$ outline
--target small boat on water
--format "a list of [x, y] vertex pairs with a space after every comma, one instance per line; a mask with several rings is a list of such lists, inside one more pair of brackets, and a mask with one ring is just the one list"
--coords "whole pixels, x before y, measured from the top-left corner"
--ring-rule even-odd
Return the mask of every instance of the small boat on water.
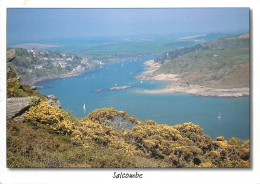
[[221, 113], [219, 111], [219, 116], [217, 116], [217, 119], [221, 119]]
[[83, 108], [85, 111], [86, 109], [86, 107], [84, 103]]

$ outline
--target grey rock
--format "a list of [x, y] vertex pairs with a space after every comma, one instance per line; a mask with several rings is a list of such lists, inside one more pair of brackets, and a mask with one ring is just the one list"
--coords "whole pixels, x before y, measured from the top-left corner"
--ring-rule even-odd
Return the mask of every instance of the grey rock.
[[15, 49], [9, 49], [9, 51], [8, 49], [6, 53], [7, 67], [7, 72], [12, 71], [12, 70], [10, 65], [11, 59], [12, 61], [15, 56]]
[[32, 90], [36, 90], [37, 88], [37, 86], [32, 86], [30, 87]]
[[53, 95], [48, 95], [45, 99], [46, 102], [55, 107], [61, 108], [59, 107], [61, 107], [60, 100], [59, 102], [58, 98]]
[[9, 49], [8, 51], [7, 49], [6, 56], [7, 62], [10, 62], [15, 56], [15, 49]]
[[7, 98], [7, 119], [11, 119], [12, 118], [17, 121], [22, 121], [24, 118], [25, 112], [29, 109], [30, 105], [30, 101], [31, 102], [36, 98], [36, 99], [39, 97], [13, 97], [11, 98]]

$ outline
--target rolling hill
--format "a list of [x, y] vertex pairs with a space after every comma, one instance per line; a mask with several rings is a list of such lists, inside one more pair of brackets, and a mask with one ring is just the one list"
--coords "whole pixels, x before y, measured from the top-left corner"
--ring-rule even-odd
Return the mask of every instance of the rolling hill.
[[160, 68], [154, 74], [176, 74], [180, 76], [182, 84], [191, 84], [205, 86], [215, 88], [234, 88], [249, 87], [250, 67], [250, 42], [249, 33], [242, 34], [226, 37], [220, 38], [207, 43], [191, 46], [180, 48], [163, 54], [159, 57], [154, 60], [162, 64]]

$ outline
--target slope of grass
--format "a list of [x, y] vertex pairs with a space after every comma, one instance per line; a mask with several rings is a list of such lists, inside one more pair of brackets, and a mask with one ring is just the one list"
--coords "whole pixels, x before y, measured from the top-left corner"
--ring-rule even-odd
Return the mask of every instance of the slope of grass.
[[179, 74], [182, 78], [183, 82], [191, 84], [205, 85], [207, 86], [219, 88], [247, 87], [249, 87], [249, 61], [250, 57], [249, 52], [249, 39], [247, 36], [248, 34], [230, 37], [226, 37], [205, 44], [197, 48], [199, 49], [191, 49], [190, 48], [191, 52], [185, 53], [178, 56], [174, 55], [174, 60], [168, 57], [166, 61], [156, 73], [164, 73]]

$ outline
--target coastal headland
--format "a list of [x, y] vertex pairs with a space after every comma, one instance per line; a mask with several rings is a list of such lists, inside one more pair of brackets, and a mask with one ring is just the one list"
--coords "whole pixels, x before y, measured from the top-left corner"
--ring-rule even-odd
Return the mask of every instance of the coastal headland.
[[154, 74], [156, 70], [160, 69], [160, 64], [155, 62], [153, 61], [155, 60], [150, 60], [144, 63], [146, 66], [146, 71], [143, 72], [142, 75], [135, 77], [135, 79], [144, 80], [159, 80], [170, 81], [170, 83], [167, 87], [163, 89], [149, 90], [139, 90], [136, 92], [151, 94], [175, 93], [184, 93], [193, 95], [198, 96], [204, 96], [223, 97], [236, 97], [249, 96], [250, 94], [249, 88], [243, 87], [245, 88], [236, 88], [226, 89], [212, 88], [204, 86], [194, 85], [188, 85], [182, 81], [181, 76], [176, 75], [172, 74]]

